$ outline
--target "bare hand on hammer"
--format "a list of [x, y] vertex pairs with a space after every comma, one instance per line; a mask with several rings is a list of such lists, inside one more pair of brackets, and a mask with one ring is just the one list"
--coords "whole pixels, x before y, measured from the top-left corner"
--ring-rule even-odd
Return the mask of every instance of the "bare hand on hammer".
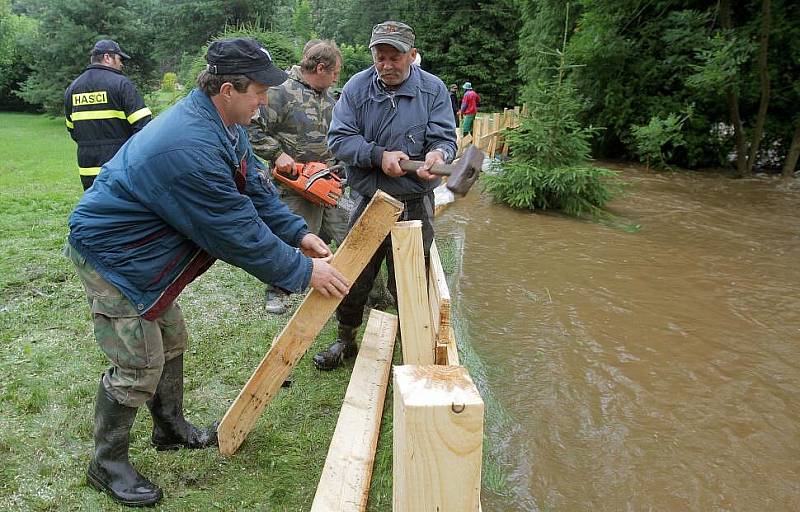
[[[410, 159], [408, 155], [401, 151], [384, 151], [382, 158], [382, 169], [385, 174], [392, 177], [398, 177], [406, 174], [407, 172], [400, 168], [400, 161], [406, 160]], [[427, 153], [424, 164], [415, 170], [416, 174], [421, 178], [427, 180], [435, 179], [438, 176], [427, 171], [435, 164], [444, 164], [445, 162], [441, 151], [435, 150]]]
[[438, 177], [438, 175], [430, 173], [429, 170], [434, 164], [444, 164], [445, 162], [443, 153], [438, 150], [434, 150], [427, 153], [424, 164], [416, 170], [417, 174], [420, 178], [427, 180], [432, 180]]
[[409, 160], [409, 156], [401, 151], [383, 151], [381, 162], [381, 167], [384, 173], [391, 177], [398, 177], [407, 173], [400, 168], [399, 162], [403, 160]]

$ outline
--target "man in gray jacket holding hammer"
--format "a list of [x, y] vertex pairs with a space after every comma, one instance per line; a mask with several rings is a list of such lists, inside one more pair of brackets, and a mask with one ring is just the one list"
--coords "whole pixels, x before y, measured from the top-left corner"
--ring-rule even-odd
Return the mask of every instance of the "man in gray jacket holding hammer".
[[[380, 189], [403, 202], [405, 207], [401, 220], [421, 220], [426, 264], [433, 239], [434, 188], [440, 183], [440, 178], [428, 172], [433, 164], [451, 163], [456, 151], [455, 122], [447, 89], [439, 78], [412, 64], [417, 54], [414, 32], [407, 24], [387, 20], [373, 28], [370, 44], [374, 66], [355, 74], [345, 85], [333, 112], [333, 117], [328, 134], [328, 143], [336, 158], [347, 165], [347, 178], [357, 202], [349, 220], [351, 229], [375, 192]], [[391, 238], [387, 236], [338, 308], [337, 313], [339, 337], [329, 348], [315, 355], [313, 361], [320, 370], [331, 370], [340, 366], [345, 359], [354, 357], [358, 350], [355, 337], [372, 284], [385, 257], [389, 273], [389, 289], [397, 301], [391, 245]], [[415, 173], [401, 170], [399, 162], [408, 159], [426, 162]]]

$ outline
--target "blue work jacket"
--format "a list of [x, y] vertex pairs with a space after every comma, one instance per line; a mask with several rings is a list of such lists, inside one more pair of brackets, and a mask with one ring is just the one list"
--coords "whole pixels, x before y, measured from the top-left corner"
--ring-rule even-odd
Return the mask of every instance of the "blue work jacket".
[[296, 248], [308, 231], [303, 218], [292, 214], [282, 202], [254, 156], [244, 128], [235, 124], [231, 127], [238, 136], [235, 147], [211, 99], [199, 90], [193, 90], [188, 96], [157, 117], [127, 142], [104, 167], [92, 187], [86, 191], [69, 219], [69, 242], [95, 269], [101, 276], [119, 289], [146, 319], [155, 319], [173, 301], [186, 285], [220, 259], [243, 269], [260, 280], [292, 292], [303, 291], [310, 282], [313, 262]]

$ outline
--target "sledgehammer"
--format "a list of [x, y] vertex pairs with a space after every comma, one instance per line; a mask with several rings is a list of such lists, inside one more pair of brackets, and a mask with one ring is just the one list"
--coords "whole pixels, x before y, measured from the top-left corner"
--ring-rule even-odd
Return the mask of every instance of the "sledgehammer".
[[[432, 174], [444, 176], [450, 176], [445, 186], [454, 193], [464, 197], [478, 178], [482, 165], [485, 156], [483, 151], [472, 145], [467, 149], [459, 160], [453, 164], [434, 164], [429, 171]], [[398, 163], [403, 171], [410, 172], [416, 171], [425, 162], [410, 160], [403, 160]]]

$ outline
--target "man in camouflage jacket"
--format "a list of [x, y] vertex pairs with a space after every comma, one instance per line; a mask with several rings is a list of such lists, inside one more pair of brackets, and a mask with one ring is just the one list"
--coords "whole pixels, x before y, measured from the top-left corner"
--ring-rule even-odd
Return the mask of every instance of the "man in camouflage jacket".
[[[333, 42], [313, 40], [307, 43], [300, 64], [292, 67], [287, 80], [279, 86], [270, 88], [268, 92], [269, 101], [267, 106], [262, 106], [248, 129], [249, 137], [255, 153], [283, 173], [294, 172], [295, 163], [327, 162], [333, 165], [333, 156], [327, 145], [326, 137], [335, 102], [328, 90], [338, 79], [342, 61], [341, 53]], [[313, 204], [287, 187], [281, 186], [281, 198], [293, 212], [303, 217], [306, 221], [309, 231], [315, 234], [325, 233], [339, 245], [347, 233], [348, 213], [340, 208], [328, 208]], [[278, 289], [268, 286], [266, 294], [266, 309], [268, 313], [280, 314], [286, 311], [285, 294]]]

